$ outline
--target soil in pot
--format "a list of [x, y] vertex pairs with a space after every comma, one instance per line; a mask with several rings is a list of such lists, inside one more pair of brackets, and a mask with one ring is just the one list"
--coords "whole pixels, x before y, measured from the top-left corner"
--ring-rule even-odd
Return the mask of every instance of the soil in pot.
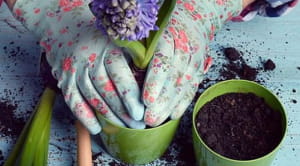
[[204, 105], [198, 113], [195, 120], [198, 132], [203, 141], [214, 151], [226, 157], [237, 160], [249, 160], [259, 158], [272, 151], [280, 142], [283, 136], [282, 129], [281, 116], [279, 112], [274, 110], [266, 104], [263, 98], [259, 97], [252, 93], [229, 93], [217, 97]]

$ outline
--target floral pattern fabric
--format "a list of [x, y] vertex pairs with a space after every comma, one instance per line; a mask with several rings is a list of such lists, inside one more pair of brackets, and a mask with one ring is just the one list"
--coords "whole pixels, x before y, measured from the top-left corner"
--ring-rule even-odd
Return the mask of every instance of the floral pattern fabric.
[[[208, 54], [208, 43], [213, 39], [215, 34], [227, 20], [247, 20], [248, 14], [254, 11], [261, 15], [271, 16], [271, 8], [265, 9], [269, 5], [254, 4], [241, 12], [242, 8], [242, 0], [177, 0], [176, 5], [167, 27], [162, 35], [151, 62], [148, 67], [142, 95], [128, 67], [122, 51], [116, 47], [94, 27], [95, 19], [89, 10], [88, 0], [51, 0], [47, 1], [33, 0], [18, 0], [14, 8], [14, 15], [29, 29], [41, 38], [40, 44], [47, 53], [47, 59], [52, 68], [52, 72], [59, 82], [58, 86], [62, 89], [67, 103], [72, 111], [93, 134], [98, 133], [101, 129], [94, 113], [103, 115], [117, 124], [133, 128], [144, 128], [146, 124], [153, 127], [158, 126], [168, 118], [175, 119], [180, 118], [192, 100], [200, 82], [214, 60]], [[294, 6], [298, 0], [281, 0], [282, 9]], [[279, 9], [275, 11], [280, 15]], [[262, 9], [259, 13], [257, 9]], [[144, 114], [144, 104], [146, 109]], [[144, 121], [139, 120], [144, 117]], [[139, 99], [142, 98], [143, 104]]]
[[[40, 39], [40, 45], [46, 52], [46, 57], [48, 62], [52, 68], [52, 74], [58, 81], [58, 86], [62, 91], [66, 102], [73, 113], [89, 130], [93, 134], [100, 133], [101, 127], [95, 115], [102, 115], [120, 125], [132, 128], [144, 128], [145, 124], [142, 120], [144, 112], [144, 106], [140, 99], [140, 90], [135, 85], [125, 84], [109, 76], [104, 65], [104, 58], [109, 55], [123, 55], [122, 51], [116, 47], [104, 36], [96, 29], [94, 24], [95, 20], [88, 7], [88, 1], [80, 0], [49, 0], [45, 1], [37, 0], [18, 0], [15, 5], [13, 10], [15, 17], [23, 23], [26, 27], [37, 35]], [[132, 74], [128, 70], [124, 72], [122, 68], [120, 68], [114, 72], [123, 72], [122, 79], [126, 79]], [[127, 61], [123, 58], [118, 61], [118, 65], [123, 64], [127, 65]], [[131, 92], [121, 96], [120, 95], [125, 87]], [[122, 84], [123, 88], [119, 88], [118, 84]], [[137, 82], [131, 82], [133, 84]]]
[[162, 35], [153, 58], [149, 65], [143, 91], [143, 100], [147, 108], [146, 108], [144, 120], [147, 125], [155, 127], [161, 124], [169, 117], [176, 119], [180, 118], [192, 100], [204, 75], [208, 70], [212, 63], [212, 58], [207, 55], [209, 41], [213, 39], [216, 32], [221, 28], [224, 23], [240, 13], [242, 6], [242, 0], [177, 0], [176, 5], [167, 27]]

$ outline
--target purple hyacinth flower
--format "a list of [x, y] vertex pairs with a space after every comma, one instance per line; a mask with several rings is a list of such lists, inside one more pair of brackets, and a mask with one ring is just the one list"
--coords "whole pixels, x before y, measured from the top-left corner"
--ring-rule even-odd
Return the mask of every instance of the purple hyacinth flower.
[[158, 30], [158, 28], [155, 24], [157, 20], [158, 10], [159, 9], [158, 2], [160, 0], [93, 0], [90, 4], [90, 8], [92, 12], [96, 18], [96, 27], [104, 33], [114, 39], [129, 40], [131, 41], [136, 40], [140, 40], [148, 37], [151, 30]]

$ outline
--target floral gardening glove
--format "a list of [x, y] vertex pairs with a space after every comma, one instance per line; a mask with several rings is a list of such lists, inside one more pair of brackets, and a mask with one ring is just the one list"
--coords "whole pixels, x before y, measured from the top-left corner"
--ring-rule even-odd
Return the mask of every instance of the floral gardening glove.
[[[144, 114], [144, 106], [140, 101], [140, 92], [138, 86], [135, 81], [132, 81], [130, 68], [123, 67], [117, 68], [115, 72], [119, 71], [126, 74], [118, 77], [114, 80], [109, 77], [104, 66], [104, 59], [106, 55], [122, 55], [123, 53], [116, 47], [94, 27], [94, 17], [91, 13], [88, 6], [89, 2], [81, 0], [48, 0], [44, 1], [40, 0], [18, 0], [15, 5], [13, 10], [14, 14], [26, 27], [37, 35], [40, 39], [40, 44], [46, 52], [46, 57], [48, 62], [52, 68], [52, 74], [58, 81], [58, 86], [62, 91], [66, 102], [75, 115], [87, 128], [93, 134], [99, 133], [101, 129], [93, 110], [95, 110], [96, 116], [100, 114], [120, 125], [132, 128], [144, 128], [145, 124], [141, 120]], [[127, 64], [127, 62], [123, 55], [117, 60], [118, 65]]]
[[212, 60], [207, 54], [209, 41], [212, 40], [216, 31], [221, 28], [225, 21], [230, 20], [232, 16], [239, 14], [242, 8], [242, 0], [177, 0], [177, 3], [167, 27], [162, 35], [156, 51], [149, 65], [144, 85], [143, 96], [144, 103], [147, 107], [145, 113], [144, 119], [146, 124], [154, 127], [159, 125], [164, 122], [167, 118], [176, 119], [180, 118], [192, 100], [205, 73], [206, 73], [212, 62]]

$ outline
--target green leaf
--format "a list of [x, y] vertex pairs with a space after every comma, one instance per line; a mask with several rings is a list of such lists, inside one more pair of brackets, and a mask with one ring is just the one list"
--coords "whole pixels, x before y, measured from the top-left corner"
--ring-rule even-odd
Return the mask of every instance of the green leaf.
[[53, 107], [55, 97], [55, 93], [52, 89], [48, 88], [46, 88], [42, 96], [38, 105], [37, 110], [33, 119], [26, 139], [24, 143], [23, 149], [20, 158], [19, 165], [22, 166], [29, 166], [33, 164], [35, 159], [36, 151], [41, 149], [39, 149], [41, 145], [38, 143], [46, 143], [44, 142], [40, 142], [41, 140], [41, 136], [43, 136], [43, 133], [46, 134], [45, 126], [49, 125], [51, 121], [52, 105]]
[[45, 121], [46, 124], [43, 129], [41, 134], [37, 149], [35, 153], [33, 164], [33, 166], [47, 166], [48, 156], [49, 138], [50, 138], [51, 120], [51, 111], [50, 114], [49, 118]]
[[114, 42], [117, 46], [122, 47], [126, 47], [129, 52], [129, 53], [132, 58], [134, 63], [137, 67], [141, 67], [141, 66], [143, 63], [145, 56], [146, 52], [146, 48], [145, 47], [141, 42], [137, 41], [130, 41], [122, 40], [116, 39], [118, 40], [114, 40]]
[[142, 64], [140, 67], [141, 69], [145, 69], [149, 63], [153, 56], [155, 50], [157, 46], [159, 40], [163, 32], [168, 24], [170, 17], [176, 4], [176, 0], [165, 0], [162, 6], [159, 11], [157, 23], [156, 23], [159, 28], [159, 30], [157, 31], [152, 31], [147, 39], [147, 45], [148, 45], [146, 54]]

